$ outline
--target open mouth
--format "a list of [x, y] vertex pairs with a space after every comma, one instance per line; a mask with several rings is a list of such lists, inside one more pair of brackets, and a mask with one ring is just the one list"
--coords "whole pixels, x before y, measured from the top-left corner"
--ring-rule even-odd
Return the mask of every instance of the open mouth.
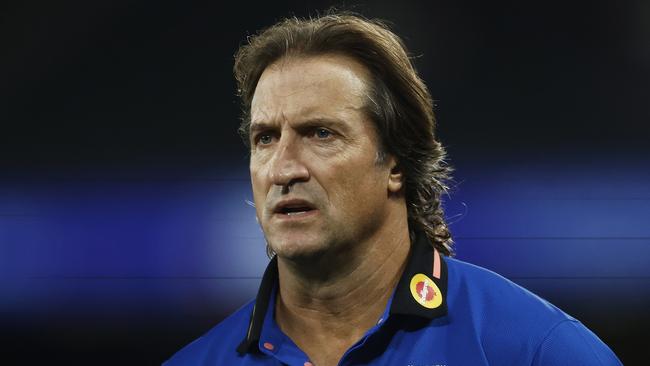
[[313, 210], [312, 208], [305, 206], [298, 206], [296, 207], [284, 207], [279, 210], [279, 213], [290, 216], [301, 215]]
[[304, 215], [308, 214], [316, 210], [309, 202], [303, 200], [297, 199], [293, 199], [291, 200], [287, 200], [276, 205], [273, 213], [288, 217], [292, 217]]

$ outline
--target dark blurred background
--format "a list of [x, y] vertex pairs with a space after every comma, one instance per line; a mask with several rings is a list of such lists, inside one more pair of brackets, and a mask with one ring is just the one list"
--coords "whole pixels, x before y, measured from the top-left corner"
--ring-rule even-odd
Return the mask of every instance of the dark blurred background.
[[247, 167], [247, 152], [236, 133], [239, 109], [231, 71], [234, 52], [247, 36], [285, 16], [311, 16], [333, 5], [390, 21], [409, 47], [417, 67], [436, 100], [439, 137], [448, 148], [456, 172], [452, 190], [445, 202], [459, 258], [487, 267], [536, 292], [579, 319], [609, 344], [626, 365], [643, 364], [647, 354], [650, 296], [650, 1], [498, 1], [384, 1], [362, 2], [291, 1], [260, 2], [12, 1], [0, 3], [0, 348], [4, 364], [159, 364], [254, 296], [266, 262], [263, 239], [254, 219]]

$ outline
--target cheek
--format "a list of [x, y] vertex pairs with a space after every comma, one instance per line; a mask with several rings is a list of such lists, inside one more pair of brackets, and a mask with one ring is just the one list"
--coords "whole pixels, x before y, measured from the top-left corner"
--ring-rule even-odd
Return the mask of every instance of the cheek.
[[382, 176], [377, 168], [374, 165], [370, 167], [341, 170], [339, 178], [336, 182], [335, 197], [337, 206], [344, 208], [347, 212], [368, 213], [374, 210], [377, 205], [381, 205], [387, 197], [387, 190], [386, 186], [382, 184]]
[[251, 167], [251, 176], [250, 174], [253, 197], [258, 217], [264, 207], [265, 202], [267, 193], [266, 185], [266, 181], [263, 179], [264, 175], [260, 170]]

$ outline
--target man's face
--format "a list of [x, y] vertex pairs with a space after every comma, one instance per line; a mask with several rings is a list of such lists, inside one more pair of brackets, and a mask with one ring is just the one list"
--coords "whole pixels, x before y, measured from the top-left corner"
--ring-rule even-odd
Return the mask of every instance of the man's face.
[[323, 56], [284, 58], [269, 66], [263, 73], [256, 88], [251, 109], [251, 152], [250, 169], [257, 216], [270, 246], [282, 258], [310, 258], [329, 251], [342, 249], [372, 236], [385, 220], [388, 208], [390, 163], [377, 164], [378, 139], [372, 123], [363, 110], [368, 71], [362, 65], [345, 56], [325, 55]]

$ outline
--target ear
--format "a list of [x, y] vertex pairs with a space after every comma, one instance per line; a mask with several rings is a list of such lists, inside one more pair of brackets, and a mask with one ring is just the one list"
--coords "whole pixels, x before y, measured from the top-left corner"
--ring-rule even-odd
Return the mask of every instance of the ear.
[[393, 194], [397, 193], [402, 189], [404, 182], [404, 177], [400, 167], [394, 157], [390, 156], [388, 163], [390, 168], [390, 173], [388, 179], [388, 189], [389, 193], [393, 193]]

